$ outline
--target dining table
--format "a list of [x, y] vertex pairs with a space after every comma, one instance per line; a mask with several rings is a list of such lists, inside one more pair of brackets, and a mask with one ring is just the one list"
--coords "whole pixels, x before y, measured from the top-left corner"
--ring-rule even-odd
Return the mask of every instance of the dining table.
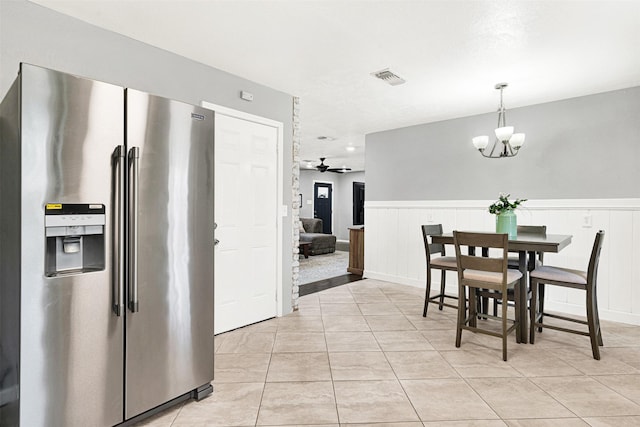
[[[519, 256], [519, 262], [518, 266], [519, 270], [522, 274], [520, 281], [521, 288], [524, 292], [519, 292], [520, 300], [518, 301], [519, 307], [523, 307], [519, 312], [519, 343], [527, 343], [528, 339], [528, 324], [527, 303], [528, 295], [527, 288], [528, 272], [535, 268], [536, 256], [540, 253], [558, 253], [572, 242], [572, 235], [545, 234], [519, 233], [514, 237], [510, 237], [508, 241], [508, 248], [509, 252], [518, 252]], [[436, 243], [450, 245], [454, 245], [453, 233], [444, 233], [440, 235], [432, 235], [432, 243]], [[467, 252], [471, 255], [475, 254], [475, 247], [469, 247]], [[482, 256], [488, 256], [488, 250], [483, 248]], [[527, 262], [527, 253], [529, 254], [528, 263]]]

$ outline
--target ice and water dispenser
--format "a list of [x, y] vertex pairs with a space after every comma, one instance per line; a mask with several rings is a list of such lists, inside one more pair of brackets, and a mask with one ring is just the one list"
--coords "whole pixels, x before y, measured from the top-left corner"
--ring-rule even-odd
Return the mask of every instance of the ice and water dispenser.
[[105, 268], [105, 206], [101, 204], [62, 204], [50, 203], [45, 206], [45, 224], [46, 246], [45, 262], [46, 276], [52, 277], [64, 274], [79, 273], [102, 270]]

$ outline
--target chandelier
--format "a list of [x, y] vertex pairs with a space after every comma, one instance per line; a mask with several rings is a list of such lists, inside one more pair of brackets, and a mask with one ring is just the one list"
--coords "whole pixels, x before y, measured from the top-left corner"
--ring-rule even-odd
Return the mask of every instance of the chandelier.
[[517, 155], [525, 140], [525, 133], [514, 133], [514, 126], [506, 126], [506, 110], [503, 105], [503, 89], [509, 85], [506, 83], [497, 83], [494, 88], [500, 90], [500, 107], [498, 111], [498, 126], [494, 131], [496, 138], [489, 154], [484, 153], [489, 141], [489, 137], [485, 135], [473, 137], [472, 141], [476, 149], [478, 149], [483, 156], [489, 158], [500, 158], [513, 157]]

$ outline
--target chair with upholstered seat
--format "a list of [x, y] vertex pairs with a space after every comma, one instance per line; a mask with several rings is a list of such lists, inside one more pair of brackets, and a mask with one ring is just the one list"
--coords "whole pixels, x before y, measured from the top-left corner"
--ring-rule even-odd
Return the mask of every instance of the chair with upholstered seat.
[[[528, 234], [546, 236], [546, 226], [518, 225], [517, 228], [517, 235]], [[509, 256], [509, 268], [519, 269], [519, 256]], [[535, 267], [542, 265], [543, 261], [543, 257], [544, 253], [540, 252], [535, 260], [535, 265], [528, 259], [528, 264]], [[533, 270], [533, 268], [529, 268], [529, 270]]]
[[[502, 338], [503, 360], [507, 361], [507, 338], [510, 332], [518, 329], [519, 310], [523, 309], [517, 303], [519, 299], [521, 272], [508, 268], [508, 234], [453, 232], [458, 271], [459, 293], [458, 317], [456, 333], [456, 347], [460, 347], [461, 343], [462, 330], [464, 329]], [[501, 334], [492, 330], [479, 328], [477, 324], [477, 315], [476, 292], [480, 290], [493, 292], [497, 298], [505, 298], [509, 289], [515, 289], [516, 309], [515, 320], [508, 320], [507, 315], [507, 304], [502, 304], [501, 317], [491, 316], [486, 314], [482, 315], [483, 320], [501, 320]], [[461, 246], [501, 249], [501, 257], [488, 257], [462, 254]], [[469, 313], [467, 316], [467, 305], [463, 297], [469, 287]], [[507, 327], [508, 322], [512, 325]]]
[[[529, 234], [534, 235], [546, 236], [546, 226], [517, 225], [517, 235]], [[530, 271], [542, 265], [543, 265], [543, 258], [544, 252], [539, 252], [536, 257], [534, 253], [529, 253], [527, 259], [527, 270]], [[519, 256], [508, 256], [508, 268], [519, 269]], [[495, 298], [493, 301], [493, 315], [497, 316], [497, 306], [502, 303], [502, 299]], [[508, 301], [514, 302], [513, 290], [508, 291]], [[527, 288], [527, 301], [530, 297], [530, 290]]]
[[[517, 229], [518, 231], [518, 235], [525, 234], [531, 234], [543, 236], [547, 235], [547, 225], [519, 225]], [[527, 271], [530, 271], [542, 265], [544, 258], [544, 252], [539, 252], [537, 258], [534, 253], [529, 253], [527, 257]], [[520, 269], [520, 256], [509, 256], [509, 268]], [[498, 304], [502, 304], [502, 299], [494, 298], [493, 301], [493, 315], [496, 316], [498, 312]], [[507, 301], [513, 302], [513, 290], [510, 290], [507, 294]], [[531, 290], [527, 286], [527, 302], [530, 298]], [[483, 305], [483, 307], [486, 307], [486, 296]]]
[[[445, 298], [456, 299], [458, 297], [445, 294], [446, 275], [446, 271], [457, 271], [456, 257], [446, 256], [444, 244], [438, 244], [430, 243], [429, 237], [433, 235], [442, 235], [442, 224], [433, 224], [431, 225], [421, 225], [426, 257], [426, 287], [425, 300], [423, 312], [423, 317], [426, 317], [429, 303], [438, 304], [440, 311], [445, 306], [453, 308], [457, 308], [457, 303], [456, 305], [445, 303]], [[431, 269], [436, 269], [441, 271], [440, 291], [438, 295], [430, 296], [431, 288]], [[432, 257], [437, 254], [441, 255], [438, 257]]]
[[[532, 293], [530, 316], [531, 320], [530, 331], [530, 343], [534, 343], [536, 327], [542, 333], [542, 327], [590, 337], [593, 359], [600, 360], [599, 346], [603, 346], [597, 303], [597, 293], [596, 289], [599, 260], [605, 232], [600, 230], [596, 235], [587, 271], [583, 271], [551, 266], [542, 266], [533, 270], [530, 274]], [[544, 285], [551, 285], [584, 290], [586, 294], [586, 314], [587, 320], [575, 319], [555, 314], [545, 313], [544, 308]], [[545, 317], [556, 318], [561, 320], [583, 324], [588, 326], [588, 332], [551, 325], [542, 323]]]

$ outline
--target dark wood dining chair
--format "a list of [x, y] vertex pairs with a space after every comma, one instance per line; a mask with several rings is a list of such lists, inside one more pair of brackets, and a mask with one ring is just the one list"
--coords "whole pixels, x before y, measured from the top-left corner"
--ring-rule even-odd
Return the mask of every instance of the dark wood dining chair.
[[[535, 235], [546, 236], [546, 225], [539, 226], [527, 225], [517, 225], [517, 235], [526, 234], [531, 234]], [[529, 253], [527, 256], [527, 270], [531, 271], [535, 268], [543, 265], [543, 259], [544, 253], [541, 252], [537, 254]], [[519, 269], [519, 256], [508, 256], [508, 268]], [[502, 299], [494, 298], [493, 301], [493, 315], [496, 316], [497, 314], [498, 305], [502, 303]], [[514, 295], [513, 290], [509, 290], [508, 295], [508, 302], [514, 302]], [[529, 301], [531, 294], [531, 290], [527, 288], [527, 301]]]
[[[583, 271], [551, 266], [542, 266], [533, 270], [530, 274], [532, 293], [530, 316], [530, 344], [534, 343], [536, 327], [542, 333], [542, 327], [590, 337], [593, 359], [600, 360], [599, 346], [603, 346], [597, 303], [597, 277], [599, 260], [605, 232], [600, 230], [596, 235], [589, 262], [587, 272]], [[551, 285], [584, 290], [586, 294], [586, 320], [576, 319], [544, 312], [544, 291], [545, 285]], [[561, 320], [583, 324], [588, 326], [588, 331], [572, 329], [542, 323], [545, 317], [555, 318]]]
[[[458, 317], [456, 333], [456, 347], [460, 347], [461, 343], [462, 330], [464, 329], [502, 338], [503, 361], [507, 361], [507, 336], [519, 327], [519, 312], [521, 308], [517, 303], [521, 285], [520, 281], [522, 274], [518, 270], [508, 269], [508, 234], [453, 232], [458, 272], [458, 280], [459, 284]], [[515, 320], [507, 319], [507, 304], [503, 304], [501, 317], [484, 314], [481, 318], [489, 320], [500, 320], [502, 325], [501, 333], [491, 330], [479, 328], [477, 322], [477, 315], [476, 292], [481, 290], [493, 292], [496, 297], [505, 298], [508, 290], [514, 288], [516, 297], [516, 311]], [[461, 250], [461, 246], [501, 249], [501, 257], [489, 257], [470, 255], [464, 255]], [[466, 300], [462, 297], [466, 294], [466, 288], [469, 288], [468, 316]]]
[[[458, 297], [445, 294], [446, 275], [446, 271], [457, 271], [456, 257], [452, 256], [446, 256], [445, 245], [430, 243], [429, 236], [442, 234], [442, 224], [433, 224], [421, 226], [425, 250], [426, 260], [426, 287], [425, 300], [423, 312], [423, 317], [426, 317], [429, 303], [438, 304], [440, 311], [444, 306], [453, 308], [457, 308], [457, 304], [450, 304], [445, 302], [445, 298], [454, 299]], [[441, 270], [440, 291], [436, 296], [430, 296], [432, 279], [431, 269]]]
[[[546, 236], [546, 225], [539, 226], [529, 225], [517, 225], [517, 235], [526, 234], [530, 234], [537, 235]], [[509, 256], [509, 268], [519, 269], [519, 256]], [[540, 252], [535, 259], [535, 264], [532, 264], [528, 257], [527, 264], [536, 267], [542, 265], [543, 261], [543, 257], [544, 253]], [[534, 270], [531, 267], [530, 270]]]

